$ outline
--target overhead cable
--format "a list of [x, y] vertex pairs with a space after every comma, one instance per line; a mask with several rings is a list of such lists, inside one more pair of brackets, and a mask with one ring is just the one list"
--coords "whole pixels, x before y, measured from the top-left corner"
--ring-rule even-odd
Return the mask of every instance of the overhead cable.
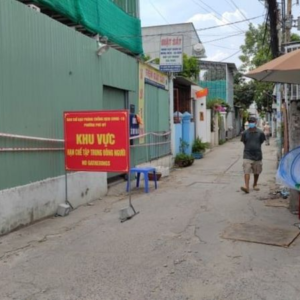
[[[214, 17], [222, 21], [225, 20], [226, 22], [230, 22], [219, 13], [210, 6], [203, 1], [201, 0], [197, 0], [200, 2], [210, 9], [210, 11], [202, 7], [205, 10], [210, 13], [211, 13], [212, 10], [214, 12], [221, 17], [221, 19], [215, 16]], [[234, 27], [244, 33], [246, 33], [243, 30], [238, 27], [234, 25], [231, 26]], [[194, 3], [201, 7], [199, 4], [200, 3], [195, 2], [195, 0], [193, 0]]]
[[[233, 24], [243, 23], [247, 21], [254, 20], [266, 16], [264, 15], [260, 15], [255, 17], [254, 17], [246, 19], [247, 20], [241, 20], [229, 23], [226, 23], [218, 25], [207, 27], [190, 30], [178, 31], [171, 33], [168, 34], [171, 35], [178, 35], [190, 32], [194, 32], [195, 31], [199, 32], [208, 30], [222, 27], [227, 26], [229, 26]], [[159, 36], [166, 35], [166, 33], [162, 34], [157, 34], [157, 33], [155, 34], [148, 34], [140, 36], [141, 35], [135, 36], [115, 36], [113, 37], [124, 38], [135, 38], [146, 37]]]

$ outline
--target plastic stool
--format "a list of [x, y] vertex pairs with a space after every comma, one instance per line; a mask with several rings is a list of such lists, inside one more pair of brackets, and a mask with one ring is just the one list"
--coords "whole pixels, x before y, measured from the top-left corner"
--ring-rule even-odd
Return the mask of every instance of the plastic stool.
[[[149, 191], [149, 185], [148, 174], [149, 172], [153, 172], [154, 177], [155, 189], [157, 189], [157, 182], [156, 169], [153, 167], [136, 167], [130, 169], [130, 173], [137, 173], [136, 187], [139, 187], [141, 173], [143, 173], [144, 177], [145, 187], [145, 193], [148, 193]], [[127, 186], [126, 191], [128, 192], [129, 190], [130, 178], [128, 178], [127, 182]]]

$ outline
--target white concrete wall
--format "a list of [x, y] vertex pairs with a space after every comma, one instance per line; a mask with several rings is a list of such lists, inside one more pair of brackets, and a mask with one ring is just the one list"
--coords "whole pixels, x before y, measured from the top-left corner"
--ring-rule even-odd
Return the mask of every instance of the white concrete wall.
[[207, 134], [206, 132], [207, 138], [207, 142], [211, 143], [212, 142], [211, 133], [211, 111], [212, 110], [208, 109], [206, 111], [206, 128]]
[[220, 130], [220, 134], [219, 139], [224, 141], [225, 139], [226, 141], [226, 131], [228, 131], [228, 126], [227, 124], [228, 120], [227, 122], [226, 112], [222, 112], [220, 113], [221, 115], [221, 124], [219, 124]]
[[218, 115], [215, 115], [214, 118], [215, 127], [214, 125], [215, 131], [211, 133], [211, 146], [214, 147], [219, 145], [219, 128]]
[[[210, 140], [210, 129], [209, 132], [208, 133], [207, 126], [207, 112], [208, 114], [206, 103], [207, 103], [206, 98], [206, 96], [202, 97], [195, 100], [194, 99], [195, 107], [195, 115], [194, 113], [195, 118], [194, 123], [195, 121], [195, 137], [197, 137], [201, 138], [203, 142], [209, 142]], [[202, 88], [198, 86], [192, 86], [191, 91], [191, 97], [195, 97], [196, 92], [202, 90]], [[204, 118], [202, 121], [201, 118], [201, 114], [202, 112]], [[210, 128], [210, 124], [209, 127]]]
[[[196, 126], [196, 137], [197, 137], [201, 138], [203, 142], [208, 142], [209, 140], [210, 132], [208, 137], [207, 130], [207, 114], [206, 101], [206, 97], [202, 97], [202, 98], [196, 100], [195, 107], [195, 112], [196, 120], [195, 118]], [[201, 114], [202, 112], [204, 118], [202, 121], [201, 118]]]
[[157, 171], [162, 173], [162, 177], [168, 176], [171, 168], [173, 167], [174, 163], [174, 157], [171, 155], [170, 155], [152, 161], [150, 162], [137, 165], [136, 167], [154, 167], [158, 170]]
[[[7, 233], [17, 228], [49, 216], [55, 215], [59, 204], [65, 203], [65, 175], [60, 177], [49, 179], [10, 189], [0, 191], [0, 235]], [[107, 173], [83, 172], [68, 174], [68, 199], [74, 208], [100, 198], [107, 193]]]
[[168, 77], [169, 91], [169, 106], [170, 120], [169, 118], [171, 133], [171, 152], [174, 157], [176, 154], [176, 130], [174, 122], [173, 113], [174, 115], [174, 94], [173, 92], [174, 88], [174, 84], [173, 80], [174, 78], [173, 74], [170, 74]]
[[227, 115], [226, 121], [227, 125], [226, 128], [227, 126], [227, 135], [228, 139], [232, 139], [234, 136], [234, 114], [231, 112], [230, 111]]
[[[230, 106], [232, 111], [234, 111], [234, 92], [233, 88], [234, 84], [234, 75], [232, 71], [229, 67], [230, 66], [226, 65], [226, 71], [227, 91], [227, 102]], [[235, 127], [234, 117], [234, 113], [230, 112], [227, 114], [226, 123], [227, 138], [230, 139], [234, 137]]]

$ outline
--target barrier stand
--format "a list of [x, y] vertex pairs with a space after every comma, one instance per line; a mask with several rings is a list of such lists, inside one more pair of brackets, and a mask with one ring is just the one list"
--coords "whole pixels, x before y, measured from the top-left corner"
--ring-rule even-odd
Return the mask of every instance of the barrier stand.
[[[129, 183], [128, 195], [129, 193], [129, 207], [124, 209], [120, 210], [119, 215], [120, 213], [120, 219], [121, 223], [125, 222], [125, 221], [129, 220], [135, 216], [136, 215], [140, 213], [136, 211], [132, 204], [131, 183], [130, 185]], [[127, 180], [131, 181], [130, 180], [130, 174], [131, 176], [130, 167], [129, 169], [127, 175]], [[130, 166], [130, 164], [128, 165]]]

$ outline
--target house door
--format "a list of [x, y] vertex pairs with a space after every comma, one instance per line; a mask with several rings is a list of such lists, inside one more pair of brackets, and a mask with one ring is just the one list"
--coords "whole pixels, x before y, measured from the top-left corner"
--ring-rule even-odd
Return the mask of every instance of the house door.
[[[128, 92], [124, 90], [111, 87], [107, 86], [103, 86], [103, 109], [106, 110], [120, 110], [127, 109], [128, 107]], [[117, 173], [108, 173], [107, 175], [108, 181], [113, 181], [113, 179], [117, 179], [120, 176], [125, 174]]]

